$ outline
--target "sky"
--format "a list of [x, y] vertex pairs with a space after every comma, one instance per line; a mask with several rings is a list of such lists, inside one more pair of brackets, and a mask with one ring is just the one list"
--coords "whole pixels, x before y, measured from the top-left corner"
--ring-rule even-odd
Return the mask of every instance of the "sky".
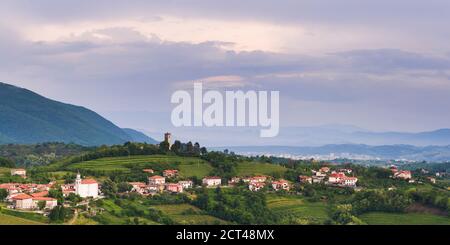
[[[282, 127], [348, 124], [375, 131], [397, 131], [418, 132], [450, 127], [450, 28], [450, 2], [445, 0], [420, 1], [416, 0], [370, 0], [312, 1], [292, 0], [201, 1], [189, 0], [120, 1], [2, 0], [0, 10], [0, 81], [27, 88], [52, 99], [83, 106], [93, 110], [120, 126], [139, 129], [159, 138], [162, 132], [175, 130], [180, 138], [208, 138], [210, 131], [173, 129], [170, 122], [170, 113], [174, 106], [170, 101], [170, 94], [195, 82], [204, 82], [207, 88], [240, 90], [280, 90], [280, 122]], [[236, 136], [221, 129], [220, 137]]]

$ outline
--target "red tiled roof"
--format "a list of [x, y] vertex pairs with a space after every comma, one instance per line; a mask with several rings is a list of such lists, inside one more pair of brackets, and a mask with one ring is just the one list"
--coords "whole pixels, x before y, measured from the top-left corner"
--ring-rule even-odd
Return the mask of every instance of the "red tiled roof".
[[13, 197], [12, 196], [12, 200], [21, 200], [33, 198], [29, 195], [24, 193], [22, 193], [20, 194]]
[[83, 179], [81, 182], [81, 184], [95, 184], [98, 182], [96, 180], [92, 179]]
[[342, 173], [334, 173], [329, 175], [331, 176], [329, 177], [337, 177], [342, 178], [346, 176]]
[[39, 192], [31, 194], [32, 197], [43, 197], [48, 195], [48, 191], [41, 191], [43, 192]]
[[157, 175], [149, 177], [151, 179], [164, 179], [164, 177]]

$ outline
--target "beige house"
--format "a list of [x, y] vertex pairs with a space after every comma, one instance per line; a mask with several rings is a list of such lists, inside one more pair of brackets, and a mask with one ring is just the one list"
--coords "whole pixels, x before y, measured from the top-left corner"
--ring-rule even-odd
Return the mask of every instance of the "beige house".
[[26, 178], [26, 170], [21, 168], [17, 169], [11, 169], [11, 174], [12, 176], [16, 175], [20, 176], [24, 178]]

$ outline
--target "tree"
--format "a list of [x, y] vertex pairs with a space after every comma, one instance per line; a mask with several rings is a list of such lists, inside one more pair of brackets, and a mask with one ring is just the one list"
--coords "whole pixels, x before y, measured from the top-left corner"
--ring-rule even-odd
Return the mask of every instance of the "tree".
[[53, 222], [63, 222], [68, 213], [64, 207], [60, 205], [59, 205], [55, 207], [50, 211], [48, 218]]
[[76, 204], [82, 201], [82, 198], [78, 195], [74, 193], [70, 193], [67, 197], [66, 199], [73, 203], [74, 204]]
[[0, 189], [0, 201], [5, 199], [8, 195], [8, 191], [7, 193], [6, 189]]
[[345, 204], [343, 205], [337, 205], [334, 212], [333, 211], [332, 217], [333, 221], [337, 224], [350, 225], [360, 225], [365, 223], [352, 214], [352, 205], [350, 204]]
[[132, 190], [132, 186], [126, 182], [120, 182], [117, 186], [118, 192], [122, 193], [124, 192], [128, 192]]
[[171, 151], [176, 152], [174, 153], [179, 153], [181, 149], [181, 145], [182, 145], [180, 141], [179, 140], [175, 140], [174, 144], [171, 147]]
[[163, 141], [162, 141], [159, 146], [160, 150], [164, 152], [168, 152], [170, 150], [169, 147], [170, 147], [169, 142]]
[[0, 167], [14, 168], [15, 167], [15, 163], [11, 160], [3, 157], [0, 157]]
[[103, 183], [102, 188], [103, 193], [105, 193], [105, 195], [110, 196], [115, 195], [118, 191], [118, 189], [117, 184], [110, 179], [106, 179]]
[[39, 210], [43, 210], [46, 206], [46, 201], [39, 201], [37, 204]]

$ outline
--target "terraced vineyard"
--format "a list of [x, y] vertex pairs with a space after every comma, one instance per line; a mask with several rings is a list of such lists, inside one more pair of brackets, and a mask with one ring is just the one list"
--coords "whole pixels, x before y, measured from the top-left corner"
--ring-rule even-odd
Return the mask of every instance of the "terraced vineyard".
[[227, 222], [218, 218], [209, 215], [203, 214], [201, 210], [194, 206], [187, 204], [175, 204], [171, 205], [156, 205], [151, 207], [157, 209], [170, 216], [176, 223], [181, 224], [227, 224]]
[[246, 162], [242, 162], [244, 163], [239, 163], [237, 166], [237, 175], [242, 176], [256, 175], [260, 174], [265, 175], [269, 175], [275, 173], [280, 173], [280, 174], [284, 173], [287, 169], [281, 166], [273, 164], [266, 163]]
[[310, 203], [300, 198], [292, 197], [282, 197], [273, 195], [269, 195], [267, 201], [268, 207], [277, 213], [282, 214], [290, 214], [294, 215], [299, 218], [306, 219], [320, 223], [324, 222], [328, 217], [328, 213], [326, 204], [321, 202]]
[[161, 155], [150, 155], [146, 156], [115, 157], [104, 158], [72, 164], [67, 167], [68, 169], [73, 171], [80, 170], [93, 170], [109, 172], [110, 171], [114, 171], [129, 172], [131, 168], [136, 167], [144, 169], [145, 168], [151, 168], [156, 164], [167, 164], [167, 168], [176, 167], [180, 170], [180, 175], [187, 177], [193, 176], [202, 177], [207, 175], [212, 169], [210, 164], [198, 158]]

